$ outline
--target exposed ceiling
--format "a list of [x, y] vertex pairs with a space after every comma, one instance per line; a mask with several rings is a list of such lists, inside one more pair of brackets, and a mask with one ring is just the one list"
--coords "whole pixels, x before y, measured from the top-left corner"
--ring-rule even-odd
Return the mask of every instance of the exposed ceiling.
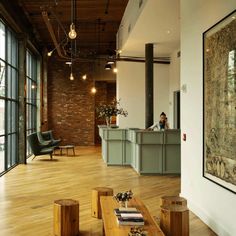
[[130, 56], [143, 57], [145, 54], [145, 43], [154, 43], [154, 53], [155, 57], [169, 57], [171, 53], [175, 50], [179, 49], [180, 45], [180, 0], [148, 0], [145, 5], [137, 21], [129, 35], [127, 42], [123, 45], [122, 50], [122, 56]]
[[[74, 41], [69, 39], [65, 38], [68, 34], [71, 22], [72, 22], [72, 0], [17, 0], [15, 2], [23, 11], [34, 28], [34, 33], [37, 40], [41, 46], [46, 46], [50, 51], [56, 46], [55, 42], [68, 48], [70, 48], [71, 42], [76, 42], [76, 50], [80, 57], [97, 56], [104, 54], [112, 54], [116, 48], [116, 34], [125, 9], [129, 0], [74, 0], [76, 8], [75, 12], [77, 37]], [[48, 25], [52, 27], [50, 32], [48, 29]], [[45, 23], [48, 16], [48, 24]], [[52, 35], [53, 33], [55, 36], [54, 41]], [[44, 19], [42, 14], [44, 11]]]

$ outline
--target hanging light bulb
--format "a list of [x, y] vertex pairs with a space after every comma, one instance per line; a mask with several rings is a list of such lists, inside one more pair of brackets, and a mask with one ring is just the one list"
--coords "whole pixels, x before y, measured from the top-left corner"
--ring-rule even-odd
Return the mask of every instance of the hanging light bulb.
[[82, 77], [83, 80], [86, 80], [87, 79], [87, 75], [85, 73]]
[[77, 36], [77, 34], [75, 30], [75, 26], [74, 23], [71, 23], [70, 28], [69, 34], [68, 34], [70, 39], [75, 39]]
[[70, 76], [69, 78], [72, 82], [74, 79], [73, 73], [70, 73]]
[[53, 51], [53, 50], [47, 53], [48, 57], [50, 57], [52, 55]]
[[95, 94], [97, 90], [96, 89], [94, 86], [91, 90], [91, 92]]
[[32, 84], [31, 87], [32, 89], [36, 89], [36, 85], [34, 84]]

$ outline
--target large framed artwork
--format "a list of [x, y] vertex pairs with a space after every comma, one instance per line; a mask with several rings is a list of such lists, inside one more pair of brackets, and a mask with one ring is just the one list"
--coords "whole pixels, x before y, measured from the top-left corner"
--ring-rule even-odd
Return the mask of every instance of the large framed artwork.
[[235, 193], [236, 193], [236, 10], [230, 14], [203, 33], [203, 61], [204, 65], [203, 84], [203, 112], [204, 116], [203, 123], [203, 176], [221, 186]]

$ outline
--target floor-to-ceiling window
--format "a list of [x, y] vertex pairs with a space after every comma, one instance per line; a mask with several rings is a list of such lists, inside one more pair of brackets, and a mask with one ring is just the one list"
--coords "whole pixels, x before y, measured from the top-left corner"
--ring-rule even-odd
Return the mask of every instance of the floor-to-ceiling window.
[[0, 18], [0, 174], [1, 174], [16, 164], [18, 160], [17, 146], [18, 140], [18, 77], [18, 42], [14, 33]]
[[[36, 132], [37, 128], [37, 58], [28, 50], [27, 49], [26, 56], [26, 106], [27, 121], [26, 125], [27, 135], [31, 134], [32, 132]], [[32, 153], [31, 152], [30, 148], [27, 142], [27, 154], [28, 156]]]

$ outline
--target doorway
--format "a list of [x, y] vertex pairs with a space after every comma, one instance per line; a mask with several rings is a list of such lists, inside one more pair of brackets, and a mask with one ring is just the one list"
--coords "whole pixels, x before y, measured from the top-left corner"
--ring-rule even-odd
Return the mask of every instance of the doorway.
[[174, 91], [174, 128], [176, 129], [180, 129], [180, 91], [178, 90], [179, 91]]

